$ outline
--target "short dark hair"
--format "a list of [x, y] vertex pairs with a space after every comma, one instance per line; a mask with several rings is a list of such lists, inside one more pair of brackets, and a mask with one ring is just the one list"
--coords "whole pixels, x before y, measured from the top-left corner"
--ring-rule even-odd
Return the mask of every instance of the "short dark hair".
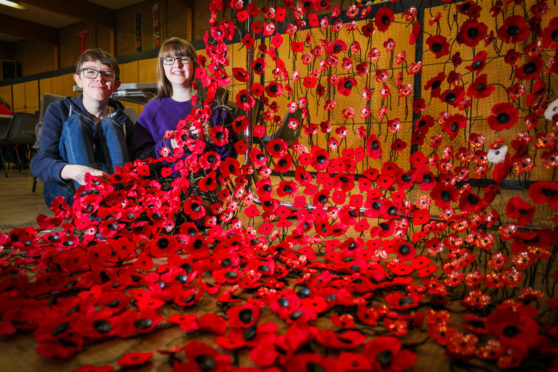
[[112, 55], [107, 52], [97, 48], [93, 49], [89, 49], [83, 52], [76, 62], [76, 74], [79, 74], [82, 66], [85, 62], [98, 62], [103, 64], [107, 66], [113, 70], [116, 74], [117, 81], [120, 73], [118, 62]]

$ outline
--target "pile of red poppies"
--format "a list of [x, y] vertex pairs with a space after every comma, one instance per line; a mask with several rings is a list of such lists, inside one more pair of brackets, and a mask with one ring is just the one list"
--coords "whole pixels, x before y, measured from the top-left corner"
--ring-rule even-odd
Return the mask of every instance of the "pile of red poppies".
[[[205, 35], [206, 50], [194, 75], [209, 89], [205, 109], [196, 109], [178, 127], [182, 145], [193, 154], [185, 159], [180, 148], [163, 159], [131, 162], [105, 180], [89, 177], [70, 207], [61, 199], [53, 202], [53, 217], [38, 216], [38, 228], [20, 228], [0, 235], [0, 335], [33, 332], [40, 355], [69, 359], [88, 345], [117, 337], [124, 338], [154, 332], [164, 326], [176, 326], [191, 335], [210, 335], [211, 342], [192, 341], [164, 351], [176, 371], [251, 370], [246, 366], [297, 371], [400, 371], [420, 364], [419, 344], [429, 343], [460, 365], [487, 368], [557, 368], [558, 309], [556, 255], [558, 188], [556, 181], [558, 115], [542, 116], [556, 95], [558, 68], [558, 19], [547, 1], [460, 1], [368, 4], [358, 1], [343, 9], [320, 0], [261, 6], [234, 0], [211, 2], [210, 30]], [[229, 129], [242, 134], [249, 125], [247, 112], [262, 101], [264, 109], [253, 129], [251, 141], [239, 140], [234, 146], [247, 162], [205, 151], [204, 142], [189, 138], [185, 123], [206, 121], [219, 87], [234, 87], [236, 105], [247, 114], [238, 116], [230, 127], [217, 127], [209, 134], [213, 141], [226, 141]], [[291, 117], [285, 125], [301, 134], [290, 143], [280, 137], [262, 143], [267, 128], [280, 125], [283, 113], [302, 111], [302, 118]], [[247, 66], [228, 69], [233, 49], [254, 48], [254, 60]], [[117, 364], [130, 367], [150, 362], [154, 353], [127, 353]], [[509, 76], [509, 81], [495, 81], [484, 69], [494, 63]], [[425, 60], [414, 60], [403, 48], [423, 43]], [[403, 27], [405, 45], [388, 34], [395, 27]], [[84, 366], [81, 371], [111, 370], [116, 366]], [[193, 173], [202, 195], [190, 194]], [[202, 310], [198, 305], [211, 300], [215, 306], [211, 311]], [[213, 193], [212, 205], [205, 204], [204, 193]], [[250, 74], [263, 78], [250, 84]], [[230, 45], [240, 33], [240, 42]]]

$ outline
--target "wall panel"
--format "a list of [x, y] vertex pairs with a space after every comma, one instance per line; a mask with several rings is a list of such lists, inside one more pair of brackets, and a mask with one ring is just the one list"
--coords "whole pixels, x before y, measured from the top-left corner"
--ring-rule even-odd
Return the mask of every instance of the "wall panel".
[[38, 80], [35, 80], [24, 83], [25, 89], [25, 112], [31, 113], [35, 113], [39, 108], [39, 91]]
[[9, 105], [12, 110], [13, 110], [12, 93], [12, 87], [11, 85], [7, 85], [5, 86], [0, 86], [0, 98]]
[[146, 83], [157, 82], [157, 58], [153, 58], [149, 59], [143, 59], [138, 61], [139, 65], [139, 77], [137, 81], [141, 83]]
[[25, 83], [21, 83], [17, 84], [13, 84], [13, 107], [12, 111], [17, 112], [25, 112]]

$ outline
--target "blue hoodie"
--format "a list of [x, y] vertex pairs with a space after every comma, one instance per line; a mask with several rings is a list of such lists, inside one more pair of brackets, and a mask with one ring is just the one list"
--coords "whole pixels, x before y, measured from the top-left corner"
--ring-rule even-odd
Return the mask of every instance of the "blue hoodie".
[[[31, 160], [31, 170], [34, 176], [46, 182], [58, 182], [60, 183], [67, 182], [60, 177], [61, 170], [67, 163], [61, 158], [59, 148], [59, 143], [61, 136], [64, 122], [68, 119], [71, 114], [77, 114], [81, 116], [95, 125], [89, 114], [84, 107], [82, 99], [82, 95], [76, 97], [67, 97], [58, 101], [54, 102], [49, 105], [43, 118], [42, 131], [39, 152], [35, 154]], [[115, 113], [111, 118], [117, 122], [125, 124], [124, 126], [128, 151], [131, 160], [133, 157], [132, 149], [133, 127], [133, 123], [124, 112], [122, 104], [115, 100], [109, 99], [108, 105], [115, 109]]]

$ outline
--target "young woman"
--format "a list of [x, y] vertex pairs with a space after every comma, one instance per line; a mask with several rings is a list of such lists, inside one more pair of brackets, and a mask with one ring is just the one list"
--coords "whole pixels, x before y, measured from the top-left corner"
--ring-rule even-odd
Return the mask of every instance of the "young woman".
[[[203, 108], [204, 100], [203, 88], [200, 81], [194, 82], [194, 70], [198, 67], [196, 52], [190, 43], [178, 37], [174, 37], [165, 41], [161, 46], [158, 57], [158, 96], [146, 105], [136, 123], [134, 130], [134, 148], [137, 158], [158, 158], [163, 157], [167, 154], [161, 149], [172, 151], [176, 146], [176, 142], [165, 135], [170, 131], [175, 131], [179, 121], [185, 119], [194, 108], [193, 97], [197, 95], [195, 106]], [[213, 114], [208, 123], [204, 123], [205, 138], [207, 142], [206, 149], [217, 152], [223, 160], [228, 157], [237, 155], [234, 146], [236, 135], [232, 129], [228, 128], [229, 142], [223, 146], [216, 145], [210, 141], [209, 131], [210, 127], [220, 125], [227, 128], [232, 120], [229, 111], [213, 106]], [[195, 137], [200, 133], [192, 125], [190, 135]], [[190, 155], [185, 148], [185, 156]]]

